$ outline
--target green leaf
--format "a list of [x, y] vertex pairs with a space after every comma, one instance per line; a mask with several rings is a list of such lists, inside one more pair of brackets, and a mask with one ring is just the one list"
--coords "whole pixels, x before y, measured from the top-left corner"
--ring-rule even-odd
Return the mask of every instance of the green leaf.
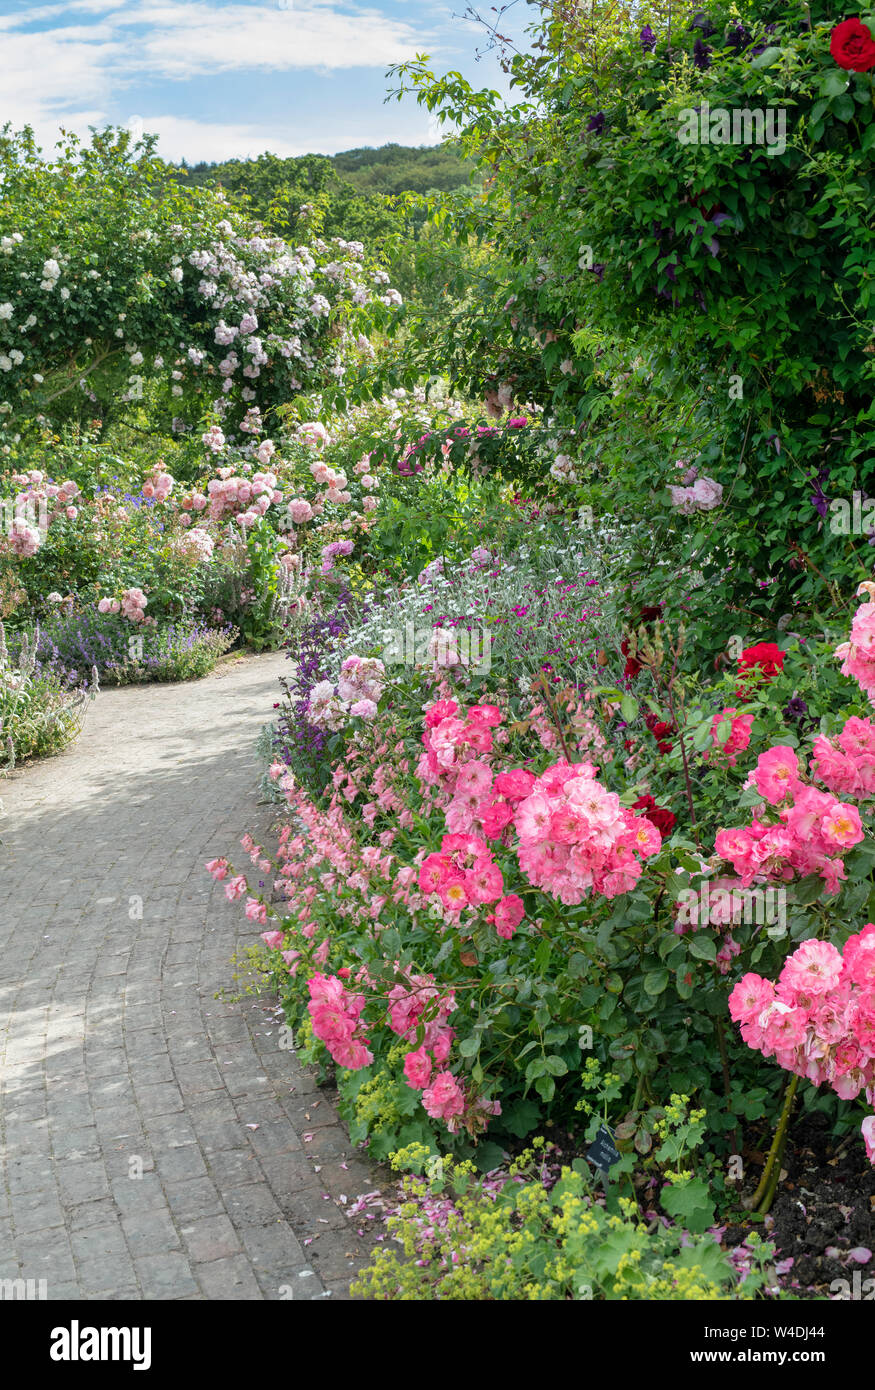
[[525, 1077], [527, 1086], [531, 1085], [535, 1079], [545, 1074], [546, 1070], [543, 1057], [540, 1057], [533, 1060], [527, 1065]]
[[646, 973], [643, 984], [645, 991], [650, 995], [655, 997], [662, 993], [667, 987], [669, 979], [669, 970], [661, 966], [661, 968]]
[[754, 785], [742, 791], [738, 797], [736, 803], [737, 806], [745, 808], [761, 803], [763, 799], [762, 795]]
[[715, 1214], [715, 1206], [710, 1197], [708, 1186], [702, 1179], [697, 1178], [675, 1186], [669, 1185], [663, 1188], [660, 1197], [661, 1204], [668, 1215], [674, 1219], [692, 1234], [701, 1234], [714, 1224]]
[[706, 721], [699, 725], [695, 730], [693, 737], [693, 746], [698, 751], [703, 751], [711, 740], [711, 721]]
[[470, 1037], [463, 1040], [459, 1046], [459, 1053], [464, 1057], [472, 1057], [479, 1052], [481, 1041], [479, 1037]]
[[844, 93], [832, 101], [831, 105], [831, 109], [838, 119], [846, 123], [854, 117], [855, 111], [855, 104], [853, 96], [849, 93]]
[[480, 1141], [477, 1146], [474, 1157], [475, 1164], [481, 1173], [487, 1173], [500, 1166], [505, 1159], [505, 1151], [495, 1141]]
[[544, 1064], [548, 1072], [553, 1076], [560, 1076], [565, 1075], [568, 1071], [568, 1067], [563, 1058], [555, 1054], [544, 1057]]
[[535, 1089], [546, 1102], [552, 1100], [555, 1094], [555, 1079], [550, 1075], [545, 1075], [537, 1078], [535, 1082]]
[[830, 70], [820, 83], [820, 92], [822, 96], [830, 98], [838, 97], [847, 91], [849, 77], [844, 71]]
[[824, 880], [817, 874], [810, 874], [801, 880], [793, 889], [793, 900], [802, 905], [811, 905], [821, 897], [824, 887]]
[[629, 723], [635, 718], [638, 713], [638, 701], [633, 697], [629, 695], [624, 695], [621, 701], [621, 712], [624, 720]]
[[712, 938], [697, 933], [691, 936], [689, 943], [690, 954], [695, 958], [712, 962], [716, 961], [717, 952], [715, 944]]
[[540, 1106], [534, 1101], [527, 1099], [518, 1099], [503, 1109], [501, 1119], [501, 1127], [517, 1138], [524, 1138], [538, 1126], [541, 1116]]
[[756, 69], [760, 69], [768, 67], [775, 63], [780, 56], [782, 51], [780, 47], [768, 47], [761, 53], [755, 57], [749, 60], [750, 67]]

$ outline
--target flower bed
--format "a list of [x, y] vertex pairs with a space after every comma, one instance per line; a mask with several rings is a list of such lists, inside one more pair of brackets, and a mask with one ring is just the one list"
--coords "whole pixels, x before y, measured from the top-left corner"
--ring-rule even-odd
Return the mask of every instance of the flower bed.
[[98, 692], [97, 675], [92, 667], [87, 676], [46, 656], [37, 646], [26, 644], [12, 655], [8, 650], [3, 624], [0, 622], [0, 768], [10, 771], [19, 763], [29, 758], [50, 756], [66, 747], [79, 732], [87, 700]]

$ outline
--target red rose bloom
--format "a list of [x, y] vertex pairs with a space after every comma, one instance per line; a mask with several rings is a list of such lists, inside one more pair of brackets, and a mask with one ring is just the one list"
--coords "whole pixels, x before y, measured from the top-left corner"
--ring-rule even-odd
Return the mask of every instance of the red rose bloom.
[[[768, 683], [783, 669], [785, 655], [775, 643], [759, 643], [744, 650], [738, 660], [739, 675], [749, 672], [759, 674]], [[738, 698], [745, 698], [745, 689], [743, 681], [735, 693]]]
[[676, 822], [676, 817], [669, 810], [662, 808], [658, 808], [648, 817], [660, 832], [663, 837], [669, 836]]
[[844, 69], [859, 72], [864, 72], [875, 67], [875, 41], [869, 28], [856, 17], [842, 21], [831, 33], [830, 52], [837, 64]]
[[629, 656], [629, 644], [628, 639], [621, 640], [621, 653], [627, 658], [626, 661], [623, 674], [625, 678], [633, 678], [639, 674], [642, 669], [642, 664], [633, 657]]
[[657, 828], [663, 837], [668, 836], [676, 823], [676, 818], [672, 812], [657, 806], [653, 797], [649, 795], [644, 795], [632, 804], [632, 809], [639, 811]]

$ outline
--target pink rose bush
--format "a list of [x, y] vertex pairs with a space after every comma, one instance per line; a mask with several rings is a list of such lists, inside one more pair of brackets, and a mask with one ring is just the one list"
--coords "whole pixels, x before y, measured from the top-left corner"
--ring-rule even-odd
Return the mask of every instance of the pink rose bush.
[[337, 686], [328, 681], [317, 682], [311, 692], [307, 714], [313, 726], [338, 731], [347, 724], [351, 716], [371, 721], [377, 716], [378, 702], [385, 684], [385, 665], [378, 659], [351, 655], [343, 660]]
[[0, 532], [0, 556], [7, 555], [23, 561], [35, 556], [45, 541], [50, 528], [60, 520], [75, 521], [79, 514], [78, 508], [72, 505], [81, 492], [79, 485], [70, 479], [55, 484], [43, 470], [33, 469], [25, 473], [13, 473], [10, 480], [15, 490], [3, 511], [8, 509], [9, 523], [4, 532]]
[[728, 766], [734, 767], [738, 760], [738, 754], [749, 747], [753, 715], [739, 715], [735, 707], [728, 707], [713, 716], [711, 735], [714, 746], [703, 753], [704, 761], [724, 761]]
[[690, 486], [681, 486], [671, 485], [669, 489], [673, 506], [685, 516], [694, 512], [713, 510], [721, 504], [723, 493], [722, 485], [710, 478], [700, 477]]
[[863, 603], [857, 610], [852, 621], [849, 641], [842, 644], [836, 649], [836, 655], [842, 659], [841, 673], [853, 677], [869, 697], [871, 702], [875, 704], [875, 583], [868, 580], [858, 587], [857, 594], [865, 593], [868, 601]]
[[[546, 714], [533, 717], [534, 746], [547, 766], [539, 773], [513, 762], [505, 707], [487, 700], [467, 704], [449, 695], [443, 679], [419, 716], [420, 757], [405, 742], [391, 737], [392, 716], [379, 710], [386, 674], [377, 660], [351, 655], [341, 662], [339, 682], [314, 687], [310, 708], [337, 712], [341, 721], [372, 696], [372, 716], [350, 733], [344, 757], [335, 767], [325, 801], [320, 805], [279, 765], [274, 768], [291, 816], [281, 832], [273, 883], [286, 901], [279, 912], [250, 889], [250, 904], [261, 901], [277, 926], [262, 934], [294, 999], [305, 984], [310, 994], [305, 1006], [312, 1034], [346, 1075], [377, 1067], [418, 1098], [422, 1114], [451, 1133], [479, 1134], [502, 1109], [498, 1076], [471, 1069], [470, 973], [482, 953], [518, 948], [524, 960], [537, 944], [545, 907], [620, 896], [639, 881], [645, 861], [660, 850], [661, 835], [647, 818], [627, 808], [599, 782], [592, 762], [559, 763], [536, 734], [546, 728]], [[247, 880], [222, 859], [207, 866], [230, 898], [246, 897]], [[394, 949], [411, 930], [417, 933], [416, 962]], [[420, 829], [424, 819], [442, 830], [432, 848]], [[243, 846], [260, 869], [264, 852], [246, 837]], [[455, 962], [451, 969], [421, 968], [435, 957]], [[367, 1097], [372, 1082], [356, 1083], [355, 1096]], [[264, 926], [251, 904], [246, 914]], [[500, 992], [491, 1007], [504, 1008]]]
[[[438, 893], [445, 907], [459, 912], [471, 902], [497, 901], [496, 918], [502, 934], [513, 932], [515, 911], [501, 906], [503, 879], [493, 864], [487, 840], [496, 839], [507, 845], [515, 831], [517, 861], [529, 884], [570, 906], [581, 902], [589, 892], [611, 898], [630, 890], [640, 878], [643, 860], [659, 851], [663, 837], [647, 818], [621, 806], [619, 796], [598, 783], [592, 762], [554, 764], [538, 777], [524, 769], [515, 769], [493, 776], [487, 760], [493, 749], [493, 730], [504, 718], [496, 706], [472, 706], [463, 717], [455, 701], [439, 701], [427, 711], [423, 736], [425, 751], [419, 769], [423, 776], [453, 790], [444, 818], [451, 835], [444, 837], [440, 854], [432, 854], [423, 862], [419, 882], [424, 891]], [[487, 839], [468, 833], [480, 829]], [[465, 857], [465, 869], [458, 861], [459, 852]]]
[[[271, 954], [271, 968], [307, 1057], [334, 1060], [350, 1134], [386, 1154], [400, 1134], [480, 1136], [491, 1124], [498, 1142], [538, 1104], [567, 1106], [589, 1022], [596, 1037], [608, 1018], [629, 1105], [636, 1079], [682, 1064], [700, 1087], [720, 1093], [720, 1059], [695, 1046], [693, 1060], [678, 1062], [693, 1028], [708, 1038], [729, 997], [736, 1018], [740, 985], [756, 990], [743, 1038], [764, 1055], [807, 1065], [806, 1076], [835, 1083], [845, 1099], [872, 1091], [871, 1053], [852, 1050], [868, 1037], [871, 986], [856, 982], [854, 945], [843, 955], [826, 940], [832, 903], [843, 887], [852, 912], [867, 855], [853, 853], [866, 837], [865, 799], [875, 790], [875, 721], [847, 711], [838, 730], [806, 735], [770, 711], [779, 680], [730, 706], [716, 702], [695, 736], [696, 758], [679, 710], [665, 717], [663, 693], [635, 698], [547, 674], [534, 679], [422, 665], [397, 676], [375, 659], [346, 649], [310, 689], [307, 718], [337, 738], [324, 794], [309, 792], [277, 761], [271, 771], [288, 804], [271, 884], [282, 900], [276, 908], [223, 860], [212, 868], [228, 896], [242, 899]], [[696, 822], [685, 816], [678, 755], [659, 762], [639, 732], [665, 723], [685, 754]], [[787, 891], [790, 927], [798, 941], [800, 914], [811, 912], [812, 936], [781, 971]], [[435, 562], [409, 589], [425, 607], [448, 565]], [[742, 1092], [755, 1073], [738, 1048], [727, 1060], [733, 1087]], [[777, 990], [750, 972], [751, 956], [782, 982]], [[492, 571], [501, 559], [483, 545], [474, 563]], [[359, 478], [375, 463], [363, 460], [346, 472]], [[260, 870], [266, 856], [246, 845]], [[769, 741], [762, 727], [787, 731]]]
[[[848, 939], [842, 952], [825, 940], [807, 939], [787, 959], [776, 984], [754, 973], [747, 973], [735, 986], [729, 998], [729, 1011], [747, 1045], [816, 1085], [827, 1084], [844, 1100], [853, 1100], [863, 1092], [869, 1104], [875, 1106], [875, 924], [869, 924]], [[875, 1116], [863, 1121], [863, 1135], [869, 1160], [875, 1164]]]
[[[761, 754], [747, 782], [764, 798], [749, 827], [719, 830], [715, 840], [715, 850], [734, 867], [744, 887], [758, 879], [787, 883], [796, 877], [817, 873], [823, 878], [829, 893], [835, 894], [846, 875], [842, 855], [865, 838], [858, 809], [827, 792], [821, 792], [804, 780], [794, 748], [778, 745]], [[859, 783], [846, 772], [845, 759], [853, 769], [858, 753], [840, 752], [841, 763], [832, 758], [833, 747], [828, 740], [817, 738], [810, 770], [818, 780], [854, 786]], [[848, 746], [858, 746], [861, 728], [869, 723], [855, 718], [840, 736]]]

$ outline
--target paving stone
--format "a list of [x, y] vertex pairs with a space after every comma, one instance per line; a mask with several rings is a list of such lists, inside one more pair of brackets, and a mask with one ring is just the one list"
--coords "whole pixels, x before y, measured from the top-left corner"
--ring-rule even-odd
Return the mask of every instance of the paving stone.
[[181, 1226], [180, 1235], [193, 1263], [202, 1264], [215, 1260], [224, 1259], [241, 1251], [241, 1244], [234, 1227], [226, 1215], [201, 1219], [189, 1226]]
[[248, 1258], [242, 1254], [193, 1267], [206, 1299], [214, 1300], [261, 1300], [263, 1295]]
[[171, 1300], [199, 1292], [199, 1286], [192, 1272], [188, 1256], [181, 1252], [170, 1251], [136, 1258], [134, 1262], [144, 1299]]
[[181, 1248], [181, 1241], [171, 1217], [164, 1207], [154, 1211], [133, 1211], [126, 1214], [121, 1218], [121, 1223], [128, 1247], [136, 1261], [139, 1256], [156, 1255]]
[[65, 1225], [65, 1214], [56, 1192], [49, 1189], [17, 1195], [12, 1199], [12, 1209], [15, 1228], [18, 1233], [38, 1231]]
[[194, 1143], [157, 1153], [156, 1168], [162, 1181], [182, 1181], [188, 1179], [208, 1177], [207, 1168], [200, 1151]]

